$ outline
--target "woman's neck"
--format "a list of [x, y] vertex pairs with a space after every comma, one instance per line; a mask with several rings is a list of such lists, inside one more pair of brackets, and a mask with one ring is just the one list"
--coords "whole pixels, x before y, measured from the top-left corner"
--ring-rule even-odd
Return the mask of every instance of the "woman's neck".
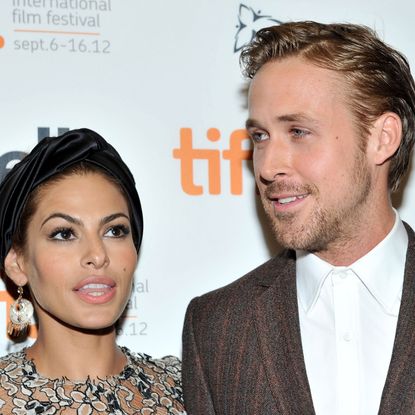
[[60, 325], [54, 325], [53, 330], [39, 328], [38, 337], [34, 345], [27, 349], [27, 357], [34, 360], [38, 373], [50, 379], [65, 377], [72, 380], [83, 380], [87, 378], [104, 378], [110, 375], [115, 375], [121, 372], [126, 363], [126, 357], [116, 344], [116, 338], [115, 327], [99, 331], [83, 331]]

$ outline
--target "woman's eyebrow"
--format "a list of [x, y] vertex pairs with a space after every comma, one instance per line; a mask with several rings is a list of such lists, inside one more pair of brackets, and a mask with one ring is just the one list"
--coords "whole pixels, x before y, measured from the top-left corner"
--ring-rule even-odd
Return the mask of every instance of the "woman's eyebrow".
[[50, 215], [42, 222], [41, 227], [43, 227], [45, 223], [54, 218], [61, 218], [73, 224], [80, 225], [82, 225], [82, 221], [67, 214], [59, 212], [55, 212], [57, 213], [53, 213]]
[[[45, 223], [54, 218], [61, 218], [73, 224], [82, 226], [83, 222], [79, 219], [73, 217], [67, 214], [61, 213], [62, 212], [57, 212], [50, 215], [42, 222], [41, 227], [43, 227]], [[129, 220], [130, 220], [129, 216], [121, 212], [116, 212], [118, 213], [111, 214], [107, 216], [106, 216], [100, 220], [100, 224], [103, 225], [112, 221], [120, 217], [123, 217]]]
[[129, 220], [130, 220], [129, 216], [121, 212], [119, 212], [107, 216], [101, 219], [101, 225], [108, 223], [120, 217], [123, 217]]

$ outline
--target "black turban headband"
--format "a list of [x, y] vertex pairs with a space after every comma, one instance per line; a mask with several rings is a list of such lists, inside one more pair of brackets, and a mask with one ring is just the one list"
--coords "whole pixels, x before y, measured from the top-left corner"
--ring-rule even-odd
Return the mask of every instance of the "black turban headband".
[[132, 174], [115, 149], [99, 135], [90, 129], [79, 129], [70, 131], [58, 137], [48, 137], [39, 142], [34, 148], [22, 161], [15, 165], [0, 184], [0, 268], [4, 268], [4, 259], [12, 246], [13, 236], [17, 229], [21, 215], [30, 194], [36, 187], [56, 174], [61, 172], [70, 166], [80, 162], [87, 162], [99, 167], [118, 180], [126, 194], [131, 212], [131, 221], [134, 243], [138, 252], [141, 241], [143, 229], [143, 220], [140, 201]]

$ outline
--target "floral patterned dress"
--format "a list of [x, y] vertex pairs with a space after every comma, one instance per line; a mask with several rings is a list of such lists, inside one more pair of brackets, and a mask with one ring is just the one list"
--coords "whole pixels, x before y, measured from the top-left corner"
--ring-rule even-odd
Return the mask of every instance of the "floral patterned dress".
[[49, 379], [44, 377], [37, 372], [34, 362], [26, 358], [25, 350], [10, 354], [0, 359], [0, 415], [32, 415], [45, 414], [86, 415], [105, 414], [122, 415], [126, 414], [155, 415], [178, 415], [184, 414], [182, 390], [180, 377], [181, 373], [180, 362], [177, 358], [171, 356], [156, 360], [144, 354], [133, 354], [126, 347], [122, 349], [127, 358], [127, 364], [119, 375], [108, 377], [104, 379], [88, 379], [84, 381], [72, 381], [65, 378], [57, 379]]

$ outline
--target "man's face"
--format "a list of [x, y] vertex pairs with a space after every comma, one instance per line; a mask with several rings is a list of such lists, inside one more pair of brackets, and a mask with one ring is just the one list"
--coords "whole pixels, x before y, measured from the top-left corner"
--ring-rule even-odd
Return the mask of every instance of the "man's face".
[[347, 105], [347, 93], [341, 79], [335, 72], [318, 67], [300, 58], [289, 58], [267, 63], [257, 72], [251, 83], [249, 94], [249, 118], [247, 128], [254, 143], [254, 164], [255, 176], [265, 210], [271, 221], [277, 240], [285, 247], [323, 253], [339, 247], [361, 232], [370, 209], [372, 174], [365, 154], [359, 147], [363, 138], [359, 135], [351, 110]]

